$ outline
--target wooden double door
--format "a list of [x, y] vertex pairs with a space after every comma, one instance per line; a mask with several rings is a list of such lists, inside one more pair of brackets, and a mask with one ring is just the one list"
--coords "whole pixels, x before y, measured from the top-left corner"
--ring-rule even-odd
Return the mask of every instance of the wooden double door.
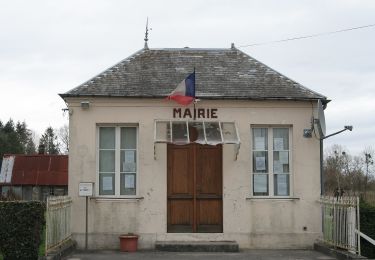
[[180, 145], [168, 144], [167, 151], [167, 222], [167, 231], [173, 233], [193, 233], [197, 232], [204, 233], [218, 233], [223, 232], [222, 176], [222, 145], [213, 146], [207, 145], [194, 144]]

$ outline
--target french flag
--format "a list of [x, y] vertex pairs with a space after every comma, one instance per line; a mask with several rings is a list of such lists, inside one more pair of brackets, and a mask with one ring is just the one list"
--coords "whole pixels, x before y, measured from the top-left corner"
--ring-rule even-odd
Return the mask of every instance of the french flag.
[[194, 101], [195, 97], [195, 69], [194, 72], [190, 74], [180, 83], [178, 85], [175, 90], [171, 92], [169, 96], [166, 98], [169, 100], [171, 99], [182, 105], [188, 105]]

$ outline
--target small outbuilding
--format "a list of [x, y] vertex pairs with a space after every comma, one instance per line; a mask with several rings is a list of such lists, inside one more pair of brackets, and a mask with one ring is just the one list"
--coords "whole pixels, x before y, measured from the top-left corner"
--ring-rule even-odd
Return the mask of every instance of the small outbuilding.
[[57, 196], [66, 195], [68, 191], [68, 155], [46, 155], [42, 154], [34, 155], [6, 154], [8, 155], [4, 155], [0, 175], [0, 191], [2, 197], [23, 200], [41, 200], [45, 201], [48, 196], [52, 195]]
[[[70, 121], [69, 194], [72, 198], [72, 233], [81, 248], [85, 246], [85, 199], [79, 196], [78, 185], [82, 182], [94, 182], [94, 194], [89, 200], [88, 213], [88, 246], [92, 249], [119, 247], [119, 235], [130, 232], [139, 234], [139, 248], [153, 248], [157, 242], [176, 241], [236, 241], [241, 248], [310, 248], [321, 235], [320, 188], [320, 140], [308, 134], [312, 127], [312, 118], [317, 116], [317, 110], [329, 103], [326, 97], [288, 78], [233, 46], [226, 49], [150, 49], [146, 47], [79, 86], [61, 95], [68, 105]], [[186, 106], [165, 98], [173, 93], [185, 94], [180, 89], [194, 83], [195, 94], [187, 93], [196, 100]], [[185, 83], [174, 89], [185, 78]]]

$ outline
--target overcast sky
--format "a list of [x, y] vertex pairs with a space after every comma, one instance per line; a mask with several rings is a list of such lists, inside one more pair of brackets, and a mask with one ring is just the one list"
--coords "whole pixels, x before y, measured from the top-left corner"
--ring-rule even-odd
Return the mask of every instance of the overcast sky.
[[[146, 16], [150, 18], [149, 48], [175, 47], [210, 48], [214, 47], [229, 48], [232, 41], [238, 46], [354, 27], [375, 23], [375, 0], [333, 0], [315, 1], [291, 0], [195, 1], [131, 1], [93, 0], [35, 1], [0, 1], [0, 120], [4, 122], [10, 118], [26, 122], [30, 128], [41, 134], [49, 125], [57, 129], [69, 120], [63, 116], [62, 109], [66, 107], [64, 101], [56, 94], [68, 91], [142, 48], [143, 44]], [[326, 147], [335, 143], [343, 145], [353, 154], [358, 154], [367, 146], [375, 146], [375, 26], [366, 29], [302, 40], [244, 48], [240, 49], [292, 79], [326, 96], [331, 100], [326, 110], [327, 134], [340, 130], [346, 125], [353, 125], [354, 130], [325, 140]]]

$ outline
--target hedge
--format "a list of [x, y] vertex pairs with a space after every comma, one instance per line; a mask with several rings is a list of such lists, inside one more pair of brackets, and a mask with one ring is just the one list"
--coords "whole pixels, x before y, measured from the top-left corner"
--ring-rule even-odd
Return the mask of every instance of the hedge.
[[[360, 231], [372, 238], [375, 239], [375, 207], [368, 204], [363, 201], [361, 201], [360, 206]], [[361, 238], [361, 255], [365, 256], [369, 258], [375, 258], [375, 246], [366, 241], [365, 239]]]
[[12, 259], [29, 260], [38, 259], [38, 251], [45, 219], [45, 205], [43, 202], [33, 201], [0, 201], [0, 251], [3, 254], [4, 260], [14, 260]]

